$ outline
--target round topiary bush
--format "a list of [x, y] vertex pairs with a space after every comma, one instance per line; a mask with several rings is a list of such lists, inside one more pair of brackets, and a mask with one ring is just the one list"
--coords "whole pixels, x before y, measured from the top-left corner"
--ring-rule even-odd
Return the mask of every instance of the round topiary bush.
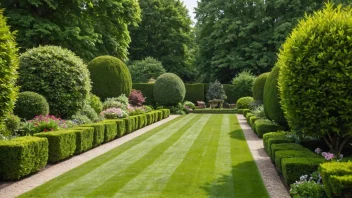
[[0, 46], [1, 50], [0, 57], [0, 113], [0, 122], [2, 123], [6, 117], [13, 109], [18, 89], [15, 85], [17, 77], [18, 59], [17, 54], [18, 50], [14, 35], [11, 32], [9, 26], [7, 26], [6, 21], [3, 15], [3, 11], [1, 9], [0, 14]]
[[280, 100], [278, 84], [278, 77], [280, 68], [277, 66], [275, 66], [267, 77], [264, 88], [263, 100], [264, 106], [264, 111], [267, 118], [273, 121], [274, 121], [282, 126], [287, 126], [287, 122], [284, 116], [284, 115], [283, 111], [281, 107]]
[[282, 106], [291, 129], [305, 135], [317, 136], [324, 137], [332, 152], [338, 156], [344, 146], [352, 136], [352, 101], [351, 97], [352, 91], [352, 38], [352, 7], [335, 6], [329, 2], [324, 9], [304, 18], [293, 31], [287, 39], [280, 51], [277, 65], [280, 67], [279, 82], [280, 93]]
[[18, 97], [15, 106], [14, 110], [14, 114], [18, 116], [23, 119], [30, 120], [36, 116], [39, 115], [43, 115], [45, 116], [49, 114], [49, 105], [47, 101], [42, 95], [32, 92], [26, 91], [28, 92], [22, 92], [18, 94]]
[[68, 118], [75, 114], [79, 110], [83, 107], [84, 103], [89, 95], [91, 88], [91, 84], [89, 76], [89, 72], [82, 60], [69, 50], [56, 46], [43, 46], [31, 49], [27, 51], [20, 56], [20, 62], [19, 79], [18, 83], [21, 87], [21, 91], [32, 91], [42, 95], [45, 97], [49, 104], [51, 113], [57, 117]]
[[264, 73], [258, 76], [255, 81], [253, 87], [253, 99], [257, 101], [262, 101], [263, 103], [263, 98], [264, 88], [267, 78], [269, 74], [269, 72], [265, 73]]
[[162, 74], [166, 73], [166, 72], [161, 62], [151, 57], [146, 57], [145, 59], [141, 60], [137, 60], [128, 65], [129, 70], [131, 74], [133, 83], [147, 83], [150, 79], [154, 79], [161, 75]]
[[165, 73], [158, 77], [155, 83], [153, 93], [154, 91], [154, 98], [157, 103], [161, 105], [167, 105], [171, 106], [183, 101], [184, 100], [186, 91], [185, 86], [181, 78], [180, 78], [176, 75], [172, 73]]
[[119, 59], [115, 57], [109, 56], [101, 56], [94, 59], [88, 64], [88, 68], [91, 74], [91, 77], [93, 84], [92, 92], [103, 100], [107, 98], [120, 96], [122, 94], [129, 96], [132, 88], [132, 82], [130, 73], [126, 65]]
[[250, 105], [253, 101], [254, 103], [254, 101], [253, 97], [243, 97], [239, 99], [238, 99], [236, 103], [237, 110], [238, 109], [249, 109], [250, 107]]

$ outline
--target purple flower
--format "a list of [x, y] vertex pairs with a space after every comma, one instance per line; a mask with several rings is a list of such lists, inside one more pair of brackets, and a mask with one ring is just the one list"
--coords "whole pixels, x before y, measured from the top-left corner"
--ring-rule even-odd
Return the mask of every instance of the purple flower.
[[328, 153], [330, 152], [326, 153], [326, 155], [324, 156], [326, 160], [329, 160], [327, 161], [334, 159], [332, 158], [336, 158], [335, 157], [333, 153]]
[[322, 150], [320, 148], [316, 148], [315, 151], [315, 153], [320, 154], [322, 153]]
[[322, 152], [321, 154], [324, 158], [327, 154], [327, 152]]

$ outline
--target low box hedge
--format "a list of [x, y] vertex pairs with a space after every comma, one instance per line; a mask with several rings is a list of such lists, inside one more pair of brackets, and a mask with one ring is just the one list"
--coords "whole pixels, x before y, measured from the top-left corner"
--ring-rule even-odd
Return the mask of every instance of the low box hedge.
[[248, 124], [249, 124], [250, 118], [250, 117], [255, 116], [253, 113], [247, 113], [245, 117]]
[[272, 145], [276, 144], [289, 143], [293, 143], [294, 141], [294, 140], [288, 137], [282, 137], [278, 136], [278, 137], [269, 138], [267, 141], [267, 150], [266, 150], [268, 155], [270, 156], [272, 152], [271, 147]]
[[39, 137], [47, 138], [49, 143], [49, 151], [48, 162], [53, 163], [63, 160], [72, 156], [74, 153], [76, 149], [76, 135], [75, 130], [60, 130], [62, 131], [44, 132], [35, 134], [34, 136]]
[[271, 132], [275, 132], [281, 130], [283, 130], [283, 127], [282, 127], [277, 124], [272, 122], [273, 121], [262, 119], [258, 119], [260, 120], [256, 120], [255, 128], [256, 134], [257, 132], [258, 137], [262, 138], [264, 134]]
[[244, 117], [246, 117], [247, 113], [250, 113], [252, 111], [249, 109], [244, 109], [243, 112]]
[[282, 171], [281, 162], [282, 164], [282, 159], [291, 158], [322, 158], [322, 157], [313, 152], [308, 149], [302, 149], [300, 150], [283, 150], [277, 151], [276, 150], [274, 160], [275, 158], [275, 164], [278, 170], [278, 171]]
[[271, 147], [271, 152], [269, 156], [271, 157], [272, 161], [275, 161], [275, 153], [276, 151], [287, 150], [304, 150], [308, 149], [299, 144], [295, 143], [282, 143], [280, 144], [272, 144]]
[[265, 151], [267, 151], [268, 155], [270, 155], [270, 153], [268, 153], [268, 141], [270, 138], [279, 137], [285, 137], [287, 136], [287, 132], [283, 132], [279, 131], [281, 132], [271, 132], [263, 135], [263, 143]]
[[326, 160], [323, 158], [283, 158], [281, 162], [283, 177], [284, 175], [284, 179], [288, 185], [289, 185], [295, 182], [295, 181], [299, 181], [299, 178], [303, 175], [309, 175], [318, 169], [319, 164], [324, 163]]
[[259, 119], [260, 118], [258, 118], [255, 116], [251, 116], [249, 120], [249, 124], [252, 128], [255, 132], [255, 121]]
[[332, 175], [329, 179], [329, 184], [331, 188], [332, 192], [332, 196], [330, 197], [342, 197], [351, 198], [352, 196], [352, 175], [346, 175], [342, 176]]
[[153, 115], [155, 114], [151, 113], [146, 113], [147, 121], [147, 125], [149, 125], [153, 123]]
[[111, 120], [105, 120], [101, 122], [104, 123], [105, 127], [104, 136], [104, 142], [108, 142], [114, 139], [117, 135], [117, 126], [115, 121]]
[[153, 111], [154, 115], [154, 122], [156, 122], [160, 120], [158, 111]]
[[76, 127], [72, 130], [75, 130], [76, 136], [76, 147], [75, 154], [78, 154], [88, 150], [92, 148], [93, 147], [94, 133], [94, 128], [92, 127]]
[[165, 118], [169, 117], [170, 113], [170, 109], [160, 109], [158, 110], [163, 111], [163, 118]]
[[126, 134], [127, 134], [131, 133], [133, 129], [133, 126], [132, 119], [128, 117], [127, 118], [123, 118], [125, 124], [125, 128]]
[[235, 109], [196, 109], [191, 113], [204, 114], [235, 114], [239, 112]]
[[243, 114], [244, 109], [238, 109], [237, 112], [237, 114]]
[[131, 123], [131, 132], [132, 132], [138, 129], [137, 125], [138, 127], [138, 117], [136, 116], [129, 116], [129, 119]]
[[[352, 175], [352, 162], [332, 162], [328, 163], [320, 164], [319, 171], [323, 181], [325, 191], [329, 198], [330, 197], [339, 197], [340, 193], [345, 193], [343, 192], [333, 192], [340, 188], [346, 188], [343, 186], [337, 186], [343, 181], [336, 181], [339, 183], [337, 184], [332, 183], [333, 181], [340, 180], [341, 178], [335, 178], [331, 180], [332, 176], [341, 176]], [[352, 185], [348, 187], [352, 188]]]
[[42, 168], [47, 164], [48, 156], [48, 140], [45, 138], [27, 136], [25, 137], [21, 137], [10, 140], [6, 140], [0, 141], [0, 178], [4, 180], [13, 180], [18, 179], [29, 174], [36, 172]]
[[104, 142], [104, 139], [105, 127], [104, 123], [98, 122], [99, 123], [88, 124], [80, 125], [80, 127], [93, 127], [94, 129], [94, 133], [92, 147], [94, 147], [98, 146]]
[[139, 128], [142, 128], [146, 126], [147, 121], [146, 114], [140, 114], [142, 115], [138, 115], [139, 119]]

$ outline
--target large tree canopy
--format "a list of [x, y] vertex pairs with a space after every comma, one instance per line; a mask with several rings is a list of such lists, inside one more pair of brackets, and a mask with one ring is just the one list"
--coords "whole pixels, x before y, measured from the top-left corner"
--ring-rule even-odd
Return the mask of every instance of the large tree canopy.
[[131, 27], [130, 29], [132, 41], [129, 52], [130, 52], [130, 60], [141, 60], [147, 57], [152, 57], [157, 59], [162, 62], [164, 68], [168, 71], [176, 74], [185, 80], [189, 80], [193, 73], [191, 69], [193, 57], [190, 52], [194, 42], [191, 26], [192, 23], [187, 10], [181, 0], [141, 0], [139, 1], [142, 12], [142, 21], [139, 27]]
[[[197, 25], [197, 42], [199, 46], [199, 52], [197, 58], [197, 65], [198, 69], [203, 75], [203, 81], [210, 81], [217, 79], [224, 83], [228, 83], [239, 72], [245, 70], [249, 70], [256, 74], [258, 74], [269, 71], [274, 65], [277, 59], [276, 53], [289, 34], [301, 18], [303, 18], [305, 13], [310, 13], [323, 7], [325, 0], [235, 0], [201, 0], [198, 4], [196, 11]], [[349, 2], [349, 0], [337, 0], [336, 2]]]
[[0, 0], [1, 7], [5, 9], [5, 14], [8, 18], [8, 22], [12, 29], [18, 31], [17, 36], [17, 41], [22, 51], [34, 47], [41, 45], [58, 45], [73, 51], [82, 58], [88, 61], [97, 56], [109, 54], [118, 57], [123, 60], [127, 60], [128, 47], [130, 40], [128, 25], [136, 25], [140, 20], [140, 8], [137, 0], [10, 0]]

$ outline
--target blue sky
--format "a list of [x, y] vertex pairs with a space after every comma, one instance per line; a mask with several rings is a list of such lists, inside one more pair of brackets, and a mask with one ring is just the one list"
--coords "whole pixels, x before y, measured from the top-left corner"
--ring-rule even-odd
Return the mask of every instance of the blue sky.
[[195, 14], [193, 13], [194, 11], [194, 7], [198, 6], [197, 5], [197, 0], [183, 0], [184, 3], [188, 9], [190, 13], [190, 15], [193, 21], [195, 21], [194, 16], [195, 18]]

